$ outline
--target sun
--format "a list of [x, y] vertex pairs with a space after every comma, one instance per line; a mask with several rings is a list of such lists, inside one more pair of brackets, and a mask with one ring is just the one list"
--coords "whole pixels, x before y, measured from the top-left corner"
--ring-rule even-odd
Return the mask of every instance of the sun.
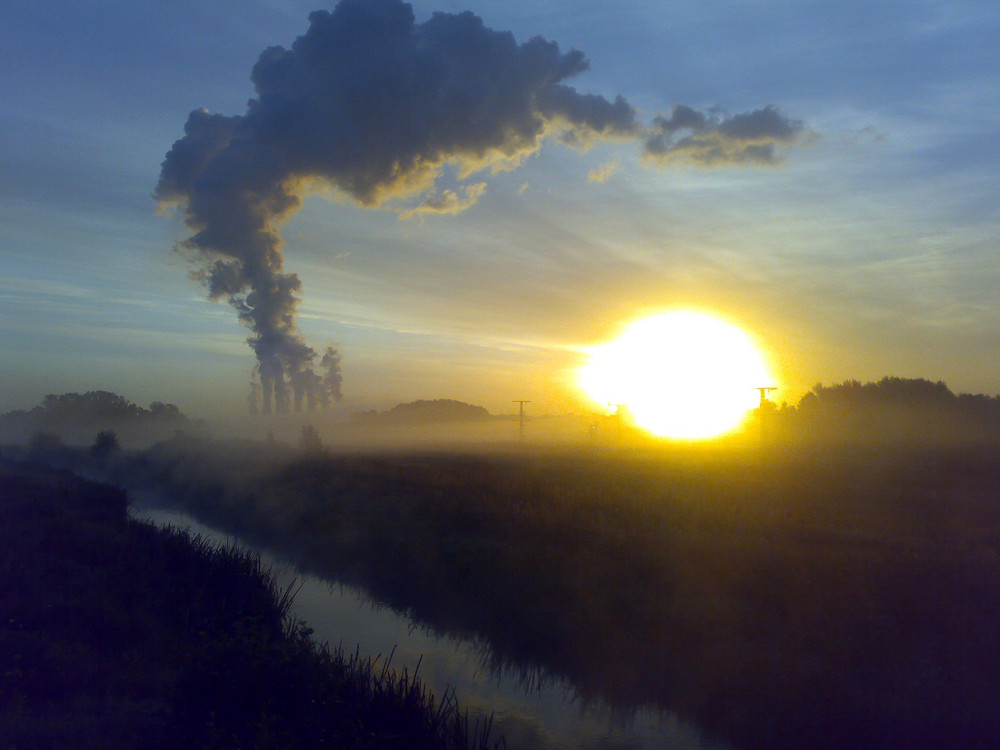
[[773, 385], [763, 354], [748, 334], [739, 327], [706, 313], [676, 309], [632, 322], [617, 340], [590, 350], [589, 360], [578, 372], [578, 384], [592, 400], [602, 405], [624, 405], [636, 426], [657, 436], [684, 439], [702, 439], [718, 436], [737, 429], [759, 401], [759, 388]]

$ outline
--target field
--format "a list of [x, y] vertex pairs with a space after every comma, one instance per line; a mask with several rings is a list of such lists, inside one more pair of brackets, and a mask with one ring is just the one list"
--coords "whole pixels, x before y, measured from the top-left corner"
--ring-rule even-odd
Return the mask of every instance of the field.
[[478, 636], [490, 644], [489, 658], [500, 668], [521, 670], [528, 681], [555, 675], [570, 679], [583, 698], [606, 700], [624, 710], [644, 704], [670, 709], [741, 748], [958, 746], [995, 747], [999, 741], [1000, 660], [1000, 476], [996, 448], [814, 446], [767, 451], [729, 447], [485, 454], [319, 454], [304, 456], [251, 442], [199, 443], [178, 440], [120, 462], [116, 471], [124, 483], [150, 488], [213, 524], [237, 531], [327, 577], [364, 585], [377, 597], [441, 632]]

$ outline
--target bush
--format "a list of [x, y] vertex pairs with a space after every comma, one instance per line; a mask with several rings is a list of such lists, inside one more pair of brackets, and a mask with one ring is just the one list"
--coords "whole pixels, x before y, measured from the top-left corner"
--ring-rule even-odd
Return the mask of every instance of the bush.
[[115, 432], [111, 430], [102, 430], [96, 434], [95, 440], [91, 448], [91, 453], [92, 457], [99, 460], [107, 457], [118, 450], [120, 446], [118, 438]]
[[306, 453], [315, 454], [321, 453], [325, 450], [323, 444], [316, 429], [311, 425], [307, 425], [302, 428], [299, 442], [299, 446], [302, 451]]

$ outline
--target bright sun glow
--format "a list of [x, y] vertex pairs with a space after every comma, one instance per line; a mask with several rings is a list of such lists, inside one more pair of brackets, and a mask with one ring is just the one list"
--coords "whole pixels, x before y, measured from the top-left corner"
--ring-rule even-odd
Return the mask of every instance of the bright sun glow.
[[759, 405], [759, 393], [756, 388], [774, 385], [762, 355], [750, 337], [738, 327], [706, 314], [689, 311], [672, 311], [635, 321], [615, 341], [592, 350], [589, 361], [578, 373], [579, 384], [587, 395], [599, 404], [625, 405], [635, 424], [654, 435], [685, 439], [699, 439], [717, 436], [738, 428], [749, 410]]

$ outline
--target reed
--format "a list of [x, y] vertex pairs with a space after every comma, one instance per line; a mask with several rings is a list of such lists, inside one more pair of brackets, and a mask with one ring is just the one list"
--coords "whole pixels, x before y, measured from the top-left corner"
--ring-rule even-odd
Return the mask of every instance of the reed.
[[392, 670], [388, 664], [332, 651], [312, 641], [310, 628], [290, 616], [296, 585], [281, 587], [259, 556], [238, 546], [216, 544], [204, 538], [128, 520], [122, 490], [59, 474], [0, 463], [0, 642], [0, 747], [152, 748], [336, 747], [462, 750], [502, 746], [461, 715], [452, 694], [437, 699], [412, 675]]

